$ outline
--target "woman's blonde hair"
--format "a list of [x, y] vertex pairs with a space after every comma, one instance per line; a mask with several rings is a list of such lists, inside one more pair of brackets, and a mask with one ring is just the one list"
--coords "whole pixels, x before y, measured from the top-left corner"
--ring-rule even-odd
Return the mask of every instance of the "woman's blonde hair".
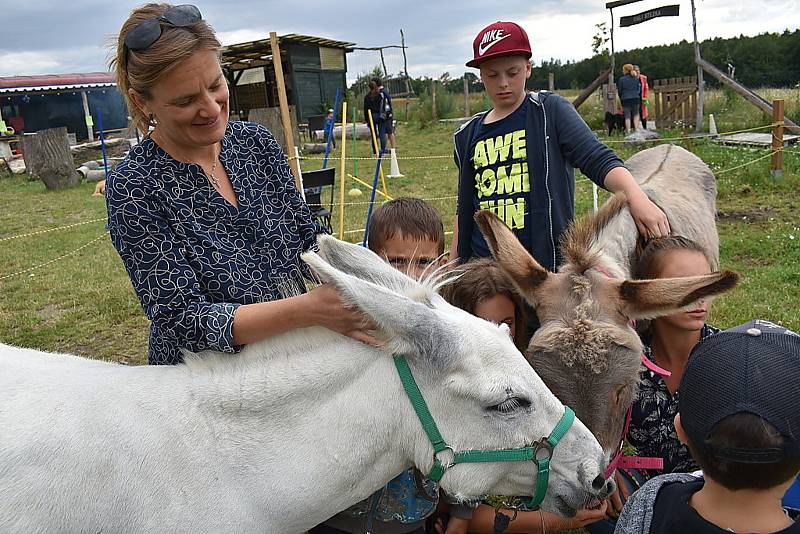
[[632, 64], [624, 64], [622, 68], [624, 74], [630, 74], [632, 71], [633, 73], [634, 68]]
[[221, 45], [210, 25], [203, 20], [189, 26], [175, 27], [166, 22], [161, 22], [161, 36], [150, 46], [143, 50], [128, 50], [124, 43], [125, 37], [132, 29], [145, 20], [160, 18], [172, 4], [149, 3], [134, 9], [129, 17], [123, 24], [115, 43], [114, 57], [109, 61], [109, 67], [114, 71], [118, 89], [125, 100], [134, 127], [144, 132], [148, 131], [151, 120], [135, 103], [127, 90], [132, 89], [147, 99], [151, 97], [150, 91], [160, 78], [181, 62], [200, 50], [210, 50], [219, 51]]

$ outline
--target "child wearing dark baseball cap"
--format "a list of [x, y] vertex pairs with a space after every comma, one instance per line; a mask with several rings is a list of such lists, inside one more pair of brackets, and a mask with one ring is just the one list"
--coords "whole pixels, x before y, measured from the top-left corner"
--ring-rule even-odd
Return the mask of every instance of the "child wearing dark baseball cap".
[[651, 202], [614, 152], [601, 143], [569, 102], [556, 94], [546, 92], [528, 93], [524, 85], [531, 74], [531, 46], [525, 30], [514, 22], [496, 22], [481, 30], [473, 41], [473, 58], [465, 65], [480, 69], [480, 76], [493, 107], [490, 111], [477, 114], [455, 133], [455, 159], [459, 169], [458, 209], [451, 258], [466, 261], [473, 257], [490, 256], [489, 248], [473, 220], [474, 212], [485, 209], [493, 211], [511, 228], [524, 246], [542, 266], [554, 271], [559, 263], [557, 243], [574, 216], [574, 167], [578, 168], [598, 185], [614, 192], [624, 192], [637, 227], [643, 235], [659, 237], [669, 235], [669, 225], [665, 214]]
[[686, 442], [703, 475], [670, 474], [652, 478], [629, 499], [617, 523], [615, 533], [667, 533], [680, 532], [705, 533], [743, 532], [800, 534], [800, 524], [793, 522], [781, 507], [781, 498], [800, 471], [800, 335], [767, 321], [757, 320], [706, 338], [694, 348], [680, 385], [679, 412], [675, 419], [675, 427], [680, 438]]

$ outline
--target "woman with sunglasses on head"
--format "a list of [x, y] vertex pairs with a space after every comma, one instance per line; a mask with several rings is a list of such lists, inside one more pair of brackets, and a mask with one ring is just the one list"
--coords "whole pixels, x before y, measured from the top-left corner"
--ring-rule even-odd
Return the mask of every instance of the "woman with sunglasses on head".
[[295, 187], [285, 155], [269, 130], [255, 124], [228, 121], [228, 87], [220, 65], [220, 42], [194, 5], [147, 4], [134, 10], [121, 29], [112, 66], [136, 128], [148, 134], [109, 175], [107, 182], [108, 225], [113, 243], [121, 257], [150, 323], [149, 364], [173, 364], [182, 362], [182, 348], [194, 352], [208, 349], [235, 354], [241, 346], [297, 328], [316, 324], [366, 342], [374, 342], [361, 314], [344, 306], [335, 290], [325, 284], [305, 293], [304, 274], [308, 274], [299, 254], [315, 246], [315, 235], [320, 231]]

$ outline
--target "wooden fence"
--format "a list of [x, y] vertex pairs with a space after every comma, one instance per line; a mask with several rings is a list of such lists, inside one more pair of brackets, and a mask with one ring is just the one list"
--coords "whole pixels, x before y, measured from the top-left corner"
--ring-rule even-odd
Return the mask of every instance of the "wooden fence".
[[696, 76], [655, 80], [652, 87], [655, 103], [655, 120], [657, 128], [692, 127], [696, 126], [697, 104], [697, 95], [698, 89]]

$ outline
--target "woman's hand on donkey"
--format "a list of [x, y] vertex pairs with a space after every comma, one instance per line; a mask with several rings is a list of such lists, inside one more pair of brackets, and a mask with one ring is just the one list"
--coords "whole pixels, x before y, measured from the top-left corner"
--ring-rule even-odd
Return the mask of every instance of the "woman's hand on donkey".
[[379, 347], [382, 343], [377, 336], [378, 332], [378, 327], [358, 310], [346, 305], [335, 288], [329, 284], [323, 284], [316, 287], [306, 294], [307, 302], [307, 311], [309, 315], [306, 319], [311, 324], [324, 327], [328, 329], [342, 334], [369, 345]]

